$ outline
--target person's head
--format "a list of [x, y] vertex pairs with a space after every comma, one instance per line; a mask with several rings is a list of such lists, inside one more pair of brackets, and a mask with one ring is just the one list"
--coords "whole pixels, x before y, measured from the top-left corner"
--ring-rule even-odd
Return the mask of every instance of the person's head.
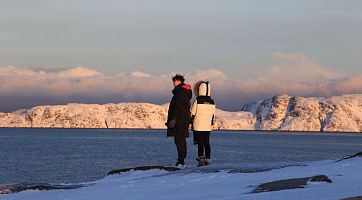
[[172, 77], [172, 79], [174, 87], [179, 86], [177, 85], [181, 84], [185, 82], [185, 78], [181, 75], [180, 74], [176, 74], [176, 75]]
[[211, 84], [207, 81], [199, 81], [195, 84], [194, 89], [194, 90], [196, 97], [201, 96], [211, 96]]

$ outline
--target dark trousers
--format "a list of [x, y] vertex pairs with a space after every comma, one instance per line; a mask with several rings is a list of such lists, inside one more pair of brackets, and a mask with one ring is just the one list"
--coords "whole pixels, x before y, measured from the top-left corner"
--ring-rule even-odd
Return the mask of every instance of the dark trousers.
[[182, 136], [175, 136], [174, 139], [177, 149], [178, 155], [178, 160], [179, 162], [183, 162], [187, 155], [187, 147], [186, 138], [183, 134]]
[[198, 155], [199, 157], [204, 156], [208, 159], [210, 159], [211, 155], [211, 148], [209, 140], [211, 131], [194, 131], [194, 135], [196, 136], [198, 147]]

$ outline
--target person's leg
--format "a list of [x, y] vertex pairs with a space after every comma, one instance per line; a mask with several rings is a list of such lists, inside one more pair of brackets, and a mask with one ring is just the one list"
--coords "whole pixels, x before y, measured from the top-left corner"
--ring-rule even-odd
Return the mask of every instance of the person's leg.
[[186, 157], [187, 153], [187, 149], [186, 138], [183, 136], [175, 136], [174, 139], [177, 149], [178, 155], [178, 164], [185, 164], [184, 161], [184, 160]]
[[194, 131], [193, 134], [193, 144], [196, 145], [198, 144], [197, 139], [198, 139], [197, 132], [198, 131]]
[[210, 159], [211, 157], [211, 147], [209, 137], [210, 139], [210, 132], [205, 132], [204, 135], [205, 135], [204, 138], [204, 143], [205, 153], [206, 159]]
[[198, 149], [198, 157], [201, 158], [199, 157], [204, 156], [204, 146], [203, 141], [204, 143], [203, 138], [203, 134], [199, 132], [197, 132]]

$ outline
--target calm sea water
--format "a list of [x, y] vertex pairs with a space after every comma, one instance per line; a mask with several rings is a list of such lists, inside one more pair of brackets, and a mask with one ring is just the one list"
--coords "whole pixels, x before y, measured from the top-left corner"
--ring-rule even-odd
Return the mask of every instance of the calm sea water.
[[[109, 171], [113, 169], [143, 165], [169, 165], [175, 163], [176, 155], [176, 149], [172, 138], [165, 138], [165, 131], [85, 129], [0, 129], [0, 184], [41, 182], [42, 183], [76, 183], [100, 179]], [[255, 164], [260, 166], [275, 163], [290, 163], [331, 159], [335, 159], [362, 151], [362, 135], [330, 134], [263, 133], [253, 132], [213, 132], [211, 140], [213, 165], [233, 165], [242, 166]], [[187, 164], [196, 166], [196, 146], [192, 146], [192, 139], [188, 138], [188, 155]]]

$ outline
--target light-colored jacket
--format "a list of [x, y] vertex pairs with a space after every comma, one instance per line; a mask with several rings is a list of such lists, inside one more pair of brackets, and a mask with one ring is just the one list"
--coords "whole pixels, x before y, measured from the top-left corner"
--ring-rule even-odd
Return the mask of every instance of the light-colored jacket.
[[193, 104], [191, 108], [191, 114], [193, 118], [193, 122], [192, 126], [194, 131], [211, 131], [213, 130], [213, 126], [215, 119], [215, 114], [216, 108], [215, 103], [213, 99], [211, 99], [211, 87], [210, 83], [203, 81], [199, 82], [195, 85], [195, 93], [197, 98], [195, 102]]

